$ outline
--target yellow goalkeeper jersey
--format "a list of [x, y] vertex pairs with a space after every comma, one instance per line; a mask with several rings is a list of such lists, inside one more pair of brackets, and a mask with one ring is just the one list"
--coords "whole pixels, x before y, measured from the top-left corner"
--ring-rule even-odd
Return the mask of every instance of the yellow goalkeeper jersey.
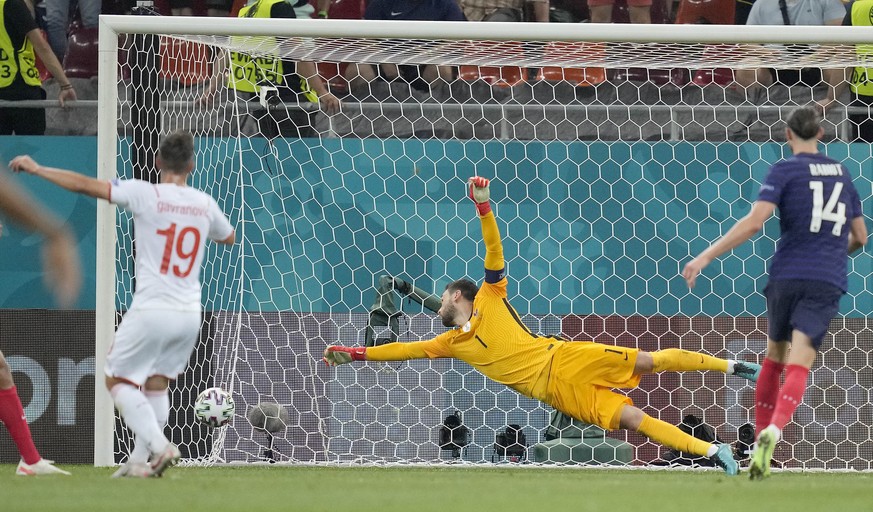
[[[367, 349], [367, 359], [385, 361], [424, 358], [456, 358], [466, 362], [492, 380], [506, 385], [527, 396], [542, 400], [546, 398], [549, 370], [554, 355], [566, 342], [556, 337], [541, 337], [534, 334], [523, 324], [518, 314], [507, 300], [507, 279], [501, 276], [496, 282], [482, 284], [474, 300], [472, 316], [466, 324], [426, 341], [388, 344]], [[493, 213], [489, 213], [481, 218], [486, 250], [485, 268], [487, 277], [502, 274], [504, 266], [500, 236]]]

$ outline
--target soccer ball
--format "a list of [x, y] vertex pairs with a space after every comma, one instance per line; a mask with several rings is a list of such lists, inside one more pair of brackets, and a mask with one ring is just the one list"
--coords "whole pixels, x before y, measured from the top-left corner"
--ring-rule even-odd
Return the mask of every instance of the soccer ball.
[[224, 390], [218, 387], [214, 387], [203, 390], [198, 396], [195, 402], [195, 415], [199, 421], [213, 427], [220, 427], [226, 425], [232, 419], [235, 409], [235, 405], [231, 395]]

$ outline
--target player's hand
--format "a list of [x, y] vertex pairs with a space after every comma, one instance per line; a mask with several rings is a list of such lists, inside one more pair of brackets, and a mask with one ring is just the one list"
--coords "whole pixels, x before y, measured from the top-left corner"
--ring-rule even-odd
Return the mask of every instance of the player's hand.
[[77, 94], [73, 88], [68, 88], [66, 89], [60, 89], [58, 99], [59, 100], [61, 107], [66, 107], [66, 101], [77, 101]]
[[686, 264], [683, 270], [682, 275], [690, 289], [694, 287], [697, 277], [700, 273], [710, 262], [708, 259], [699, 256]]
[[329, 92], [326, 92], [318, 97], [318, 103], [321, 110], [326, 114], [330, 116], [334, 115], [340, 112], [341, 108], [341, 101], [333, 94]]
[[35, 174], [40, 165], [28, 155], [21, 155], [12, 159], [9, 164], [10, 169], [15, 172], [24, 172], [30, 174]]
[[490, 200], [490, 180], [486, 178], [478, 176], [474, 176], [468, 179], [469, 196], [475, 203], [480, 216], [484, 216], [491, 212]]
[[358, 360], [366, 360], [366, 347], [360, 347], [328, 346], [324, 351], [324, 355], [323, 360], [330, 366], [336, 366]]
[[486, 178], [478, 176], [470, 177], [468, 181], [469, 191], [469, 197], [476, 203], [484, 203], [489, 201], [490, 197], [490, 181]]

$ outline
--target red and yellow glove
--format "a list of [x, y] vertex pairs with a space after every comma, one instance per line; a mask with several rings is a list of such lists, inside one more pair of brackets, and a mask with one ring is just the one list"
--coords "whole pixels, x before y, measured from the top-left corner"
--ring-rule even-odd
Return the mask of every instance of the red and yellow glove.
[[478, 176], [475, 176], [468, 179], [469, 192], [469, 196], [474, 202], [480, 216], [483, 216], [491, 212], [490, 199], [490, 181], [486, 178]]
[[330, 366], [336, 366], [354, 361], [361, 361], [366, 360], [366, 347], [360, 347], [328, 346], [325, 350], [323, 360]]

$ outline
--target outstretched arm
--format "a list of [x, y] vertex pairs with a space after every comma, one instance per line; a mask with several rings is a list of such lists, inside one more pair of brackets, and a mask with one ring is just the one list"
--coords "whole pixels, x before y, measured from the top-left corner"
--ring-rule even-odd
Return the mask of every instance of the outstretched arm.
[[407, 343], [390, 343], [374, 347], [356, 347], [328, 346], [324, 352], [324, 360], [330, 367], [355, 361], [371, 360], [376, 361], [398, 361], [414, 359], [447, 357], [451, 357], [445, 339], [453, 333], [450, 331], [430, 340]]
[[101, 199], [108, 200], [110, 196], [110, 185], [108, 181], [100, 180], [67, 170], [41, 166], [29, 156], [23, 155], [15, 158], [9, 164], [13, 171], [26, 173], [41, 177], [67, 190]]
[[682, 274], [690, 288], [693, 288], [698, 275], [710, 262], [746, 241], [762, 229], [765, 221], [772, 216], [777, 204], [759, 200], [754, 203], [750, 212], [745, 217], [741, 219], [722, 237], [685, 266]]
[[476, 204], [482, 227], [483, 238], [486, 248], [485, 263], [485, 282], [495, 283], [504, 278], [505, 264], [501, 239], [495, 216], [491, 210], [490, 201], [490, 180], [475, 175], [468, 180], [469, 196]]

